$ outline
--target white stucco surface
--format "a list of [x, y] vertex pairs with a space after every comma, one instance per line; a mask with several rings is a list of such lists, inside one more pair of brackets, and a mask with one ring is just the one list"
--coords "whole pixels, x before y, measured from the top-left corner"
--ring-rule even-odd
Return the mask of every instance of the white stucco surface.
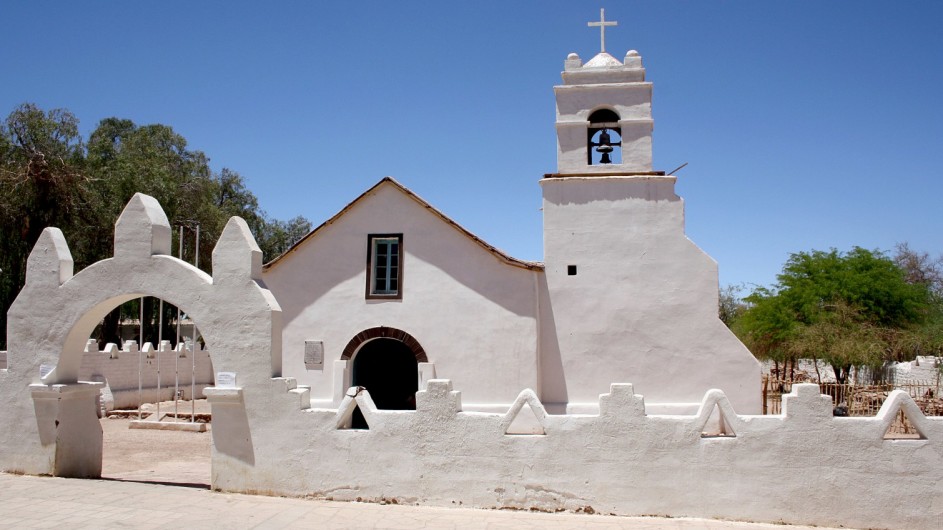
[[[270, 441], [281, 465], [268, 470], [230, 469], [226, 460], [214, 459], [214, 487], [225, 490], [317, 496], [333, 499], [538, 510], [592, 510], [599, 513], [684, 516], [855, 527], [934, 529], [943, 515], [943, 418], [924, 418], [907, 394], [895, 392], [875, 418], [834, 418], [830, 397], [819, 395], [817, 385], [797, 385], [786, 399], [782, 416], [738, 416], [720, 390], [706, 392], [696, 415], [648, 415], [642, 395], [635, 394], [632, 385], [615, 385], [598, 400], [599, 415], [550, 415], [525, 391], [519, 400], [535, 410], [543, 435], [505, 434], [519, 405], [504, 415], [462, 411], [462, 395], [446, 380], [433, 380], [417, 396], [417, 411], [376, 411], [367, 391], [350, 393], [337, 409], [294, 410], [281, 418], [280, 439]], [[882, 436], [902, 407], [925, 439], [885, 440]], [[712, 409], [723, 408], [732, 436], [703, 437]], [[369, 430], [344, 429], [345, 418], [358, 405], [369, 424]], [[223, 399], [238, 401], [234, 392]]]
[[[0, 393], [6, 405], [0, 408], [0, 448], [0, 468], [7, 471], [68, 476], [98, 476], [101, 471], [101, 428], [97, 421], [96, 402], [101, 384], [78, 380], [86, 342], [95, 325], [118, 304], [143, 296], [157, 296], [181, 308], [199, 323], [204, 338], [213, 349], [216, 369], [237, 372], [251, 396], [259, 385], [268, 390], [273, 375], [280, 375], [280, 311], [273, 297], [255, 282], [260, 278], [261, 254], [244, 221], [234, 217], [226, 226], [213, 253], [213, 277], [169, 255], [171, 234], [166, 216], [154, 198], [139, 193], [131, 199], [116, 224], [114, 257], [94, 264], [74, 275], [71, 255], [61, 230], [46, 228], [28, 258], [26, 285], [8, 311], [8, 367], [0, 373]], [[255, 420], [268, 406], [250, 400], [246, 417]], [[55, 367], [41, 378], [42, 365]]]
[[121, 349], [114, 344], [107, 344], [103, 350], [99, 350], [95, 340], [89, 340], [83, 354], [78, 377], [79, 381], [99, 381], [107, 386], [107, 397], [103, 404], [104, 410], [136, 408], [142, 403], [151, 403], [173, 399], [175, 389], [181, 391], [181, 399], [191, 399], [191, 372], [196, 398], [202, 397], [203, 387], [214, 385], [214, 374], [210, 352], [206, 349], [198, 346], [194, 355], [190, 345], [184, 345], [182, 341], [176, 349], [171, 349], [167, 340], [159, 349], [146, 342], [140, 351], [136, 342], [127, 340]]
[[[608, 54], [602, 53], [584, 65], [575, 53], [568, 56], [562, 76], [564, 84], [554, 87], [556, 104], [557, 156], [558, 172], [562, 174], [609, 174], [614, 171], [629, 172], [652, 172], [652, 135], [654, 124], [652, 117], [652, 84], [645, 81], [645, 70], [637, 52], [629, 51], [623, 64]], [[589, 165], [587, 157], [587, 126], [591, 113], [601, 109], [612, 110], [618, 115], [621, 134], [621, 163], [598, 165]]]
[[[696, 403], [709, 388], [722, 388], [739, 411], [760, 413], [760, 365], [717, 316], [718, 284], [717, 264], [685, 236], [683, 202], [674, 192], [675, 178], [659, 176], [608, 177], [547, 178], [541, 181], [543, 195], [546, 295], [550, 302], [542, 314], [541, 361], [544, 381], [542, 398], [549, 403], [568, 403], [571, 410], [585, 411], [612, 382], [632, 381], [651, 403]], [[568, 275], [567, 266], [577, 266], [577, 275]]]
[[[448, 377], [465, 390], [468, 402], [485, 406], [511, 403], [522, 388], [538, 387], [536, 324], [537, 304], [534, 271], [507, 264], [433, 213], [392, 181], [384, 180], [351, 206], [341, 217], [320, 228], [306, 241], [265, 271], [262, 279], [278, 300], [284, 315], [284, 375], [310, 387], [316, 405], [337, 404], [334, 398], [350, 385], [349, 376], [341, 388], [335, 388], [335, 365], [348, 343], [363, 330], [383, 326], [406, 331], [422, 345], [438, 377]], [[403, 234], [403, 280], [401, 300], [365, 299], [368, 234]], [[306, 340], [324, 341], [324, 369], [307, 370], [304, 364], [304, 344]]]

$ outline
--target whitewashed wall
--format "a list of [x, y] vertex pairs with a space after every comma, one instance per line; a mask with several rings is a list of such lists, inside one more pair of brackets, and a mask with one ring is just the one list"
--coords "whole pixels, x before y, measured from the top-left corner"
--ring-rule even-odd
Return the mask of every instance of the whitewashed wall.
[[[876, 418], [833, 418], [831, 398], [819, 394], [817, 385], [797, 385], [785, 400], [782, 416], [738, 416], [720, 390], [706, 393], [695, 416], [646, 415], [645, 400], [628, 385], [615, 385], [598, 400], [599, 415], [547, 415], [531, 391], [521, 393], [518, 403], [529, 406], [544, 435], [506, 435], [514, 410], [505, 415], [463, 411], [461, 392], [453, 392], [450, 381], [434, 380], [417, 397], [417, 411], [377, 411], [366, 392], [342, 404], [339, 410], [299, 410], [286, 404], [273, 416], [270, 430], [251, 433], [257, 447], [252, 470], [236, 459], [213, 453], [213, 487], [223, 490], [313, 496], [331, 499], [380, 501], [395, 499], [397, 503], [522, 509], [592, 511], [606, 514], [683, 516], [869, 528], [937, 529], [943, 517], [943, 418], [924, 418], [905, 392], [893, 392]], [[926, 439], [884, 440], [883, 434], [902, 408]], [[734, 436], [702, 437], [714, 408], [720, 407]], [[338, 430], [355, 403], [363, 410], [370, 430]], [[215, 436], [217, 403], [236, 402], [237, 390], [230, 397], [212, 398]]]
[[[738, 410], [748, 413], [761, 412], [761, 365], [718, 318], [718, 264], [685, 236], [683, 200], [674, 193], [675, 177], [625, 176], [621, 177], [543, 178], [546, 288], [549, 304], [541, 304], [541, 362], [544, 383], [542, 397], [546, 402], [567, 403], [572, 412], [594, 411], [596, 398], [611, 382], [632, 381], [651, 404], [696, 403], [709, 388], [722, 388]], [[567, 266], [577, 266], [577, 275], [568, 276]]]
[[[181, 343], [177, 349], [171, 349], [168, 342], [157, 352], [150, 343], [146, 343], [141, 353], [136, 342], [127, 341], [122, 350], [113, 344], [107, 344], [104, 350], [99, 350], [95, 341], [90, 340], [84, 352], [79, 370], [79, 380], [104, 382], [113, 399], [105, 401], [106, 410], [138, 407], [140, 401], [147, 403], [173, 399], [175, 380], [179, 380], [179, 387], [183, 399], [191, 399], [191, 373], [195, 374], [194, 391], [198, 399], [202, 397], [203, 388], [214, 385], [214, 374], [210, 352], [199, 346], [195, 355]], [[161, 387], [158, 392], [158, 369]], [[143, 390], [139, 394], [139, 379]], [[195, 360], [196, 370], [192, 371]]]
[[[234, 407], [238, 415], [235, 423], [246, 431], [259, 430], [258, 438], [273, 438], [263, 432], [274, 407], [264, 397], [272, 387], [271, 377], [281, 374], [281, 333], [280, 308], [270, 292], [261, 287], [261, 252], [244, 220], [232, 217], [222, 232], [212, 254], [212, 276], [170, 256], [170, 224], [155, 198], [135, 193], [116, 223], [114, 256], [91, 265], [76, 274], [69, 247], [61, 230], [46, 227], [27, 259], [26, 283], [8, 312], [7, 334], [9, 349], [8, 369], [0, 370], [0, 395], [5, 405], [0, 408], [0, 425], [17, 427], [0, 429], [0, 467], [3, 471], [74, 477], [98, 477], [101, 473], [103, 435], [97, 414], [101, 383], [79, 381], [84, 349], [94, 327], [118, 304], [144, 296], [158, 296], [193, 316], [213, 353], [216, 370], [237, 373], [239, 383], [253, 398]], [[252, 462], [253, 437], [219, 438], [214, 431], [216, 450], [226, 454], [247, 455]]]
[[[390, 183], [383, 183], [332, 224], [322, 227], [314, 236], [262, 273], [265, 286], [272, 291], [283, 311], [283, 374], [311, 387], [311, 396], [317, 406], [336, 405], [335, 395], [340, 395], [349, 385], [334, 386], [334, 361], [339, 360], [345, 347], [360, 331], [384, 325], [410, 333], [423, 347], [438, 376], [449, 378], [465, 391], [468, 404], [486, 409], [495, 404], [509, 405], [521, 389], [538, 387], [535, 272], [506, 264]], [[403, 295], [401, 300], [365, 300], [367, 238], [370, 233], [403, 233]], [[324, 341], [324, 369], [307, 371], [304, 364], [304, 344], [306, 340]]]

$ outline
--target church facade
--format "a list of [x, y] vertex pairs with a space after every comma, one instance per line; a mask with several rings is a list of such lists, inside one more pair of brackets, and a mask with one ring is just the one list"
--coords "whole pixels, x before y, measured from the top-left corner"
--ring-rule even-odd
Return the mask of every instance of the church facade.
[[[759, 415], [759, 364], [717, 318], [717, 265], [684, 236], [682, 200], [674, 193], [675, 178], [651, 169], [651, 88], [636, 52], [620, 61], [603, 51], [585, 64], [571, 53], [557, 97], [558, 169], [542, 178], [545, 256], [541, 264], [517, 260], [483, 242], [394, 180], [385, 178], [267, 267], [244, 219], [230, 218], [213, 251], [211, 275], [171, 255], [171, 225], [155, 198], [136, 193], [115, 223], [114, 254], [77, 272], [63, 232], [46, 227], [28, 258], [25, 285], [8, 312], [9, 365], [0, 371], [0, 425], [17, 426], [0, 430], [0, 471], [70, 477], [101, 477], [104, 434], [97, 414], [103, 383], [81, 379], [83, 353], [91, 330], [118, 304], [144, 296], [159, 297], [182, 309], [198, 324], [212, 359], [216, 382], [203, 390], [212, 411], [211, 485], [214, 490], [388, 503], [634, 515], [662, 515], [853, 527], [937, 529], [943, 513], [943, 417], [926, 417], [906, 391], [892, 391], [874, 417], [835, 417], [832, 401], [816, 384], [795, 384], [778, 415]], [[891, 437], [890, 427], [904, 415], [915, 432]]]
[[551, 413], [598, 413], [598, 398], [614, 382], [632, 382], [654, 413], [693, 413], [706, 390], [722, 387], [738, 412], [760, 413], [760, 365], [717, 317], [718, 283], [717, 264], [684, 235], [684, 204], [674, 190], [676, 178], [652, 169], [652, 90], [638, 53], [630, 50], [622, 61], [603, 51], [584, 64], [575, 53], [566, 59], [562, 85], [556, 86], [557, 172], [542, 177], [544, 262], [529, 262], [513, 258], [472, 234], [394, 179], [386, 177], [265, 267], [262, 278], [282, 307], [284, 326], [282, 338], [284, 374], [311, 388], [313, 407], [337, 407], [349, 386], [366, 386], [380, 408], [407, 409], [415, 406], [410, 397], [431, 378], [448, 378], [463, 395], [464, 409], [491, 412], [505, 411], [522, 389], [532, 389]]

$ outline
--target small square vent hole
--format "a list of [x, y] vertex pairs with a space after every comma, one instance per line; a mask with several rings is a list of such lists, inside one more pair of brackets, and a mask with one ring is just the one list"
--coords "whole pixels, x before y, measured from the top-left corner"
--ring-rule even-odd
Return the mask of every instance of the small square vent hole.
[[577, 266], [575, 265], [568, 265], [567, 268], [567, 273], [569, 276], [573, 276], [577, 275]]

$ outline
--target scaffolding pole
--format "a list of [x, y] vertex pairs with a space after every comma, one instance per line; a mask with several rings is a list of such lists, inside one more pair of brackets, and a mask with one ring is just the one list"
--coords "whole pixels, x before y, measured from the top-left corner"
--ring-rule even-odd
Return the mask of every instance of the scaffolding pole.
[[141, 297], [139, 303], [139, 384], [139, 397], [138, 420], [142, 420], [143, 394], [143, 387], [142, 383], [143, 371], [143, 338], [144, 334], [143, 329], [143, 297]]
[[[174, 408], [174, 422], [178, 422], [178, 408], [179, 386], [179, 353], [178, 351], [181, 338], [181, 310], [177, 306], [176, 336], [175, 351], [174, 355], [175, 363]], [[178, 257], [183, 262], [183, 226], [178, 226]]]
[[[138, 348], [138, 421], [142, 419], [141, 413], [141, 409], [144, 405], [144, 384], [143, 380], [144, 376], [144, 351], [140, 348]], [[119, 323], [121, 318], [119, 309]]]
[[[195, 360], [197, 331], [195, 322], [191, 317], [191, 321], [193, 326], [192, 332], [193, 340], [193, 353], [191, 356], [191, 422], [195, 422], [195, 403], [196, 399], [195, 392]], [[196, 226], [195, 245], [195, 266], [198, 270], [199, 258], [200, 227], [198, 223]]]
[[162, 345], [162, 330], [163, 316], [162, 312], [163, 308], [163, 300], [159, 299], [159, 313], [158, 336], [156, 357], [157, 357], [156, 363], [157, 369], [157, 411], [156, 409], [157, 417], [156, 415], [157, 421], [161, 421], [160, 408], [160, 403], [162, 399], [161, 386], [161, 381], [160, 360]]

